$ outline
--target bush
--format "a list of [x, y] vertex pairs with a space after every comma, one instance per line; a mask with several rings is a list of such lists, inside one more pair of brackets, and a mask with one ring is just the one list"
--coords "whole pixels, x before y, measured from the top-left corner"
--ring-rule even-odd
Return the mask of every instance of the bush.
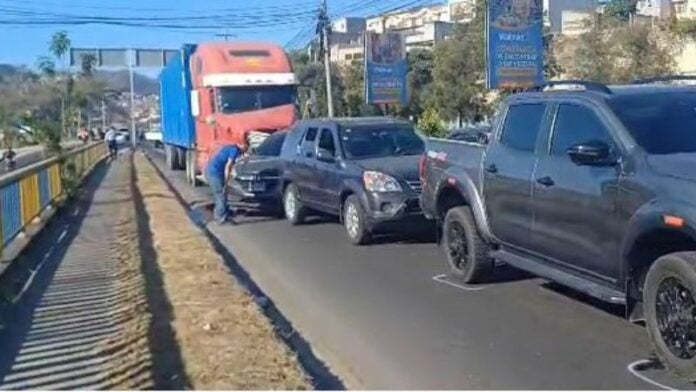
[[447, 130], [443, 123], [439, 110], [431, 106], [426, 108], [418, 124], [420, 131], [424, 134], [429, 137], [445, 137], [447, 134]]

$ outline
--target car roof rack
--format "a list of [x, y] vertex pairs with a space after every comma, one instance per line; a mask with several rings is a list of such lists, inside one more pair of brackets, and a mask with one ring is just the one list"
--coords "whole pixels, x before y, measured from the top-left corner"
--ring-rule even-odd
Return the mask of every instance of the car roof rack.
[[632, 84], [649, 84], [665, 82], [691, 81], [696, 82], [696, 75], [670, 75], [666, 76], [662, 76], [642, 79], [633, 80]]
[[560, 80], [558, 81], [549, 81], [543, 84], [531, 88], [529, 91], [543, 92], [546, 91], [593, 91], [608, 94], [612, 94], [611, 89], [602, 83], [582, 80]]

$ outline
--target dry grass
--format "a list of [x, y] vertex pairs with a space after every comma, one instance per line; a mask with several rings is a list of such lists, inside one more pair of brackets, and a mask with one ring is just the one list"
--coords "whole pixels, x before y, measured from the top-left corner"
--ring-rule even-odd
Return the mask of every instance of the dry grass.
[[193, 388], [198, 389], [309, 389], [311, 386], [296, 357], [276, 336], [272, 326], [249, 294], [240, 287], [206, 237], [189, 219], [185, 210], [178, 202], [151, 165], [140, 153], [135, 158], [137, 182], [149, 220], [158, 267], [161, 272], [165, 291], [172, 308], [172, 326], [186, 375]]

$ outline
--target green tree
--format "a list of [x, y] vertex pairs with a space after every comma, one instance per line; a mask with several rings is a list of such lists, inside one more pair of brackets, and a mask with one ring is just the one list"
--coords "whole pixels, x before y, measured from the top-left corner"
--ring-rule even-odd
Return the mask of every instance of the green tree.
[[447, 136], [447, 130], [443, 123], [442, 118], [439, 111], [434, 106], [428, 106], [424, 111], [421, 118], [418, 122], [418, 127], [421, 132], [425, 135], [429, 137], [437, 137], [441, 138]]
[[485, 85], [484, 18], [485, 13], [481, 8], [485, 6], [485, 2], [479, 2], [477, 16], [470, 24], [456, 26], [453, 38], [437, 45], [434, 52], [434, 64], [432, 89], [433, 95], [431, 100], [434, 105], [443, 109], [443, 117], [452, 120], [457, 119], [461, 125], [465, 120], [475, 122], [480, 120], [487, 114], [488, 109], [484, 98], [487, 92]]
[[408, 53], [409, 72], [408, 75], [409, 97], [408, 105], [404, 109], [404, 115], [418, 118], [423, 114], [425, 104], [429, 100], [431, 85], [433, 81], [434, 55], [432, 50], [420, 49], [415, 49]]
[[681, 42], [665, 23], [653, 26], [639, 23], [629, 24], [597, 16], [588, 25], [588, 31], [577, 38], [563, 43], [573, 50], [566, 50], [567, 54], [561, 62], [569, 77], [608, 83], [622, 83], [641, 78], [665, 75], [673, 73], [676, 66], [676, 57], [680, 49]]
[[612, 0], [604, 6], [604, 15], [614, 18], [621, 21], [628, 21], [636, 12], [637, 0]]
[[62, 61], [64, 66], [66, 66], [64, 61], [69, 50], [71, 45], [71, 41], [66, 31], [59, 31], [53, 35], [50, 44], [49, 50], [58, 60]]

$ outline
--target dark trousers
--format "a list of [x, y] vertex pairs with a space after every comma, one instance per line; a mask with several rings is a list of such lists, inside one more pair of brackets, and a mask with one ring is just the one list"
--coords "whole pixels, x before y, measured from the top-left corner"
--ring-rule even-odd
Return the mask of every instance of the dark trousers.
[[225, 178], [224, 173], [218, 173], [209, 169], [206, 173], [206, 177], [213, 194], [215, 204], [214, 211], [214, 216], [217, 221], [225, 221], [230, 215], [225, 188]]

